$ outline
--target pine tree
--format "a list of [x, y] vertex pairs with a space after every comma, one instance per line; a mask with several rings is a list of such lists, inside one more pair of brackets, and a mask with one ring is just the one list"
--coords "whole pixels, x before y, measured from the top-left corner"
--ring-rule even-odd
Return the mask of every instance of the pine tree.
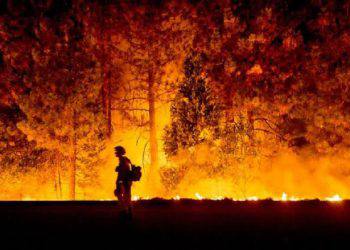
[[219, 101], [215, 96], [207, 81], [202, 68], [203, 60], [203, 56], [193, 53], [184, 61], [185, 78], [180, 86], [171, 107], [171, 124], [165, 128], [164, 145], [165, 152], [170, 156], [176, 154], [180, 148], [188, 148], [205, 141], [208, 141], [218, 136], [219, 132], [220, 106]]

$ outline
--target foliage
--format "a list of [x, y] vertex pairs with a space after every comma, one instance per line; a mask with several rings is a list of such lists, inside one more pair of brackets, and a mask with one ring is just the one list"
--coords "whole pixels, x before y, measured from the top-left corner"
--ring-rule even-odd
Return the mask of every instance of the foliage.
[[348, 114], [343, 105], [348, 102], [346, 95], [340, 95], [340, 92], [347, 93], [348, 78], [347, 74], [349, 65], [347, 60], [349, 48], [346, 41], [349, 33], [344, 29], [348, 24], [347, 16], [348, 4], [332, 1], [326, 3], [312, 2], [305, 4], [297, 4], [290, 1], [282, 1], [277, 4], [261, 1], [237, 1], [236, 3], [221, 1], [206, 5], [203, 1], [195, 7], [202, 12], [201, 18], [194, 18], [198, 28], [197, 43], [196, 49], [209, 55], [206, 67], [208, 75], [215, 85], [215, 89], [225, 97], [227, 107], [235, 113], [243, 110], [252, 122], [254, 130], [274, 135], [275, 144], [293, 147], [297, 150], [306, 146], [312, 147], [315, 153], [328, 153], [349, 144], [344, 140], [347, 136], [345, 120]]
[[[53, 16], [49, 18], [45, 16], [50, 11], [52, 6], [44, 6], [42, 10], [38, 8], [35, 16], [21, 16], [15, 21], [10, 13], [2, 18], [7, 22], [3, 22], [2, 31], [6, 33], [1, 47], [4, 54], [5, 65], [0, 73], [10, 77], [5, 78], [9, 91], [4, 93], [8, 97], [5, 105], [12, 105], [19, 110], [11, 113], [22, 115], [20, 119], [11, 119], [18, 127], [13, 128], [18, 135], [16, 139], [21, 139], [25, 145], [31, 145], [32, 153], [28, 154], [28, 146], [24, 147], [22, 151], [26, 149], [28, 155], [22, 157], [18, 155], [20, 161], [35, 155], [43, 160], [42, 165], [50, 162], [50, 157], [42, 153], [48, 150], [56, 155], [55, 158], [66, 164], [74, 160], [77, 165], [78, 175], [77, 181], [80, 187], [93, 184], [97, 176], [97, 167], [101, 165], [100, 152], [104, 149], [105, 127], [101, 110], [100, 94], [101, 90], [100, 73], [100, 64], [94, 56], [88, 37], [83, 37], [83, 27], [78, 11], [75, 17], [70, 18], [75, 9], [71, 6], [59, 13], [60, 17]], [[53, 174], [57, 164], [53, 164], [52, 169]], [[12, 167], [21, 163], [12, 162]], [[32, 31], [28, 36], [27, 30]], [[28, 160], [26, 165], [30, 166]], [[21, 153], [18, 149], [17, 154]]]
[[131, 125], [141, 127], [147, 127], [150, 122], [150, 108], [152, 101], [158, 106], [168, 102], [174, 91], [174, 85], [180, 76], [177, 65], [182, 62], [185, 52], [189, 50], [193, 35], [191, 25], [185, 17], [189, 10], [185, 8], [186, 4], [175, 2], [163, 2], [158, 5], [154, 4], [150, 1], [143, 4], [139, 4], [134, 2], [122, 2], [120, 8], [119, 13], [115, 13], [118, 17], [117, 25], [120, 29], [113, 33], [113, 37], [116, 43], [111, 43], [111, 49], [115, 55], [122, 63], [122, 70], [121, 85], [119, 85], [118, 91], [114, 92], [113, 109], [121, 113], [125, 120], [130, 121]]
[[220, 103], [213, 94], [203, 72], [202, 67], [203, 60], [199, 54], [193, 54], [186, 59], [184, 63], [185, 79], [180, 85], [171, 107], [171, 117], [172, 121], [169, 126], [165, 128], [164, 136], [165, 148], [165, 152], [169, 155], [175, 155], [179, 149], [193, 146], [205, 141], [215, 140], [219, 133]]
[[[98, 155], [103, 149], [104, 129], [100, 105], [98, 100], [101, 87], [99, 80], [99, 74], [96, 62], [88, 55], [88, 51], [81, 50], [75, 43], [80, 42], [72, 40], [68, 42], [60, 41], [58, 36], [54, 54], [48, 47], [47, 50], [40, 48], [33, 50], [35, 64], [33, 68], [32, 88], [28, 94], [23, 95], [19, 103], [21, 110], [26, 114], [26, 119], [18, 124], [18, 127], [28, 136], [29, 140], [35, 140], [37, 144], [42, 147], [60, 152], [64, 157], [69, 158], [73, 157], [77, 159], [78, 167], [78, 183], [92, 182], [96, 176], [96, 168], [100, 160]], [[84, 45], [83, 40], [79, 45]], [[46, 30], [45, 35], [50, 31]]]

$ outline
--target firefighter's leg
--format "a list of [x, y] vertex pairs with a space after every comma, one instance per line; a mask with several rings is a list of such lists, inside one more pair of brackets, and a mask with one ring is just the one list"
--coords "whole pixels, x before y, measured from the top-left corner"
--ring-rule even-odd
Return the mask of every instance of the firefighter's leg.
[[125, 183], [125, 204], [130, 214], [131, 212], [132, 207], [131, 204], [132, 204], [131, 199], [131, 187], [132, 183], [133, 182], [129, 181]]
[[120, 207], [124, 209], [125, 209], [125, 203], [124, 199], [125, 188], [122, 182], [118, 182], [117, 185], [117, 197], [120, 204]]

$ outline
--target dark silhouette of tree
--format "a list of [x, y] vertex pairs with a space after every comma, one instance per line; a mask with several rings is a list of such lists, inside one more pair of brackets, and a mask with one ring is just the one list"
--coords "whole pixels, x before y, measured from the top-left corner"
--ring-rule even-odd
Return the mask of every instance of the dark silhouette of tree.
[[205, 141], [213, 140], [219, 135], [220, 101], [213, 93], [207, 80], [202, 66], [203, 62], [203, 57], [199, 54], [194, 53], [187, 57], [184, 63], [185, 80], [179, 85], [179, 89], [171, 106], [171, 122], [169, 126], [165, 128], [164, 137], [164, 147], [166, 153], [170, 156], [176, 154], [178, 150], [182, 148], [185, 149]]

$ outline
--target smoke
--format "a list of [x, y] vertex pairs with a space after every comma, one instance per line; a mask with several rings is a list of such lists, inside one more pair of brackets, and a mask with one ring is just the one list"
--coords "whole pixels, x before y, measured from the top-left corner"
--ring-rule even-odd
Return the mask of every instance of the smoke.
[[[117, 159], [114, 155], [114, 146], [123, 145], [126, 149], [127, 155], [134, 164], [142, 166], [143, 176], [140, 182], [134, 183], [132, 191], [133, 195], [141, 198], [151, 198], [155, 197], [170, 198], [178, 197], [187, 198], [196, 198], [200, 197], [215, 199], [219, 198], [246, 199], [251, 197], [266, 198], [280, 198], [283, 192], [289, 196], [301, 199], [327, 198], [336, 194], [345, 199], [350, 197], [349, 185], [350, 181], [350, 154], [346, 148], [326, 154], [318, 154], [311, 148], [296, 150], [292, 148], [283, 148], [273, 155], [268, 157], [257, 154], [238, 159], [234, 154], [220, 151], [216, 142], [203, 143], [187, 149], [178, 150], [178, 154], [170, 158], [166, 158], [164, 153], [160, 152], [160, 161], [159, 178], [148, 176], [150, 165], [147, 131], [143, 129], [133, 129], [120, 127], [108, 143], [106, 148], [100, 157], [104, 160], [102, 166], [95, 166], [99, 169], [97, 178], [89, 185], [77, 189], [77, 199], [100, 200], [111, 200], [116, 199], [113, 194], [117, 175], [114, 170], [118, 163]], [[45, 168], [34, 168], [24, 172], [19, 172], [14, 169], [4, 168], [0, 176], [1, 194], [0, 199], [5, 200], [50, 200], [65, 199], [67, 192], [67, 178], [64, 167], [61, 172], [61, 186], [58, 182], [57, 174], [52, 166]], [[159, 140], [161, 149], [163, 144]]]
[[350, 180], [349, 152], [343, 151], [333, 155], [316, 155], [306, 149], [306, 150], [298, 154], [292, 151], [284, 151], [270, 161], [265, 163], [259, 174], [258, 180], [266, 195], [273, 197], [277, 196], [284, 192], [290, 195], [302, 198], [323, 198], [338, 194], [344, 198], [349, 198], [350, 194], [347, 187]]
[[350, 198], [350, 193], [348, 187], [350, 176], [349, 154], [344, 150], [336, 154], [328, 155], [317, 155], [308, 148], [301, 150], [297, 152], [289, 148], [282, 150], [272, 157], [250, 157], [241, 161], [229, 159], [228, 165], [222, 165], [222, 158], [216, 148], [205, 144], [201, 144], [189, 150], [183, 150], [171, 159], [172, 163], [162, 169], [163, 179], [166, 196], [171, 197], [179, 196], [181, 197], [196, 198], [196, 194], [200, 194], [202, 197], [211, 198], [225, 197], [235, 199], [246, 199], [250, 197], [267, 198], [280, 198], [283, 193], [287, 193], [289, 197], [295, 197], [301, 199], [313, 199], [318, 198], [323, 199], [338, 194], [344, 198]]
[[62, 187], [60, 190], [59, 184], [55, 180], [52, 172], [47, 169], [30, 169], [24, 172], [14, 168], [7, 168], [1, 169], [0, 182], [0, 187], [1, 192], [0, 197], [1, 200], [58, 200], [62, 198], [62, 195], [68, 191], [64, 182], [62, 183]]

